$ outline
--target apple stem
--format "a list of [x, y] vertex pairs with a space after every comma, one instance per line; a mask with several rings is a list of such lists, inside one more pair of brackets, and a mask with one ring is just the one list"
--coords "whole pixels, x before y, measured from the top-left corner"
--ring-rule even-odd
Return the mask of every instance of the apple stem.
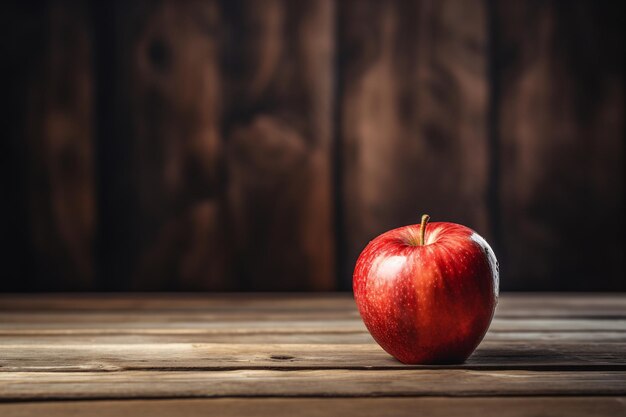
[[421, 219], [420, 230], [419, 238], [418, 243], [419, 246], [423, 246], [425, 241], [425, 232], [426, 226], [430, 218], [429, 214], [424, 214]]

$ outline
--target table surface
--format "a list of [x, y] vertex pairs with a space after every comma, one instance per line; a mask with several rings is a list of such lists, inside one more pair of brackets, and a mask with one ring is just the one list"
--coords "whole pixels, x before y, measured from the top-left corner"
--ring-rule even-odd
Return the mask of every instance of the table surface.
[[626, 295], [504, 294], [501, 298], [491, 328], [480, 346], [465, 364], [450, 366], [405, 366], [386, 354], [367, 333], [350, 294], [286, 294], [138, 295], [134, 294], [44, 295], [5, 295], [0, 295], [0, 416], [46, 415], [51, 417], [70, 414], [97, 416], [144, 415], [157, 416], [184, 415], [294, 415], [303, 416], [342, 415], [415, 415], [423, 412], [430, 415], [497, 416], [548, 415], [626, 415]]

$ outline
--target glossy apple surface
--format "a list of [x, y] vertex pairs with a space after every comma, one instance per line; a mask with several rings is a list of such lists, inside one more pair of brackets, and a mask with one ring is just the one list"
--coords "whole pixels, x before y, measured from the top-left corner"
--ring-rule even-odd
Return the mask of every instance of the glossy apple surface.
[[498, 265], [494, 253], [486, 241], [473, 230], [458, 224], [442, 222], [424, 223], [425, 227], [422, 246], [419, 239], [421, 228], [420, 224], [403, 227], [386, 232], [370, 242], [358, 258], [353, 277], [354, 296], [361, 316], [369, 332], [382, 348], [400, 361], [407, 364], [433, 364], [462, 363], [468, 358], [482, 340], [491, 322], [497, 302], [499, 279]]

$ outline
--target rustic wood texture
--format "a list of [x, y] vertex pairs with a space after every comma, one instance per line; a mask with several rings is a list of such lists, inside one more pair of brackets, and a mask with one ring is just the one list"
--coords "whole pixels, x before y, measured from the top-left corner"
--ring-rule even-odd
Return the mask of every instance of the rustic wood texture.
[[226, 79], [225, 101], [227, 106], [222, 128], [227, 153], [225, 190], [228, 206], [229, 241], [232, 245], [233, 279], [240, 281], [240, 288], [270, 290], [326, 290], [334, 288], [334, 237], [332, 211], [331, 168], [333, 52], [334, 7], [330, 0], [316, 0], [298, 3], [286, 0], [256, 1], [252, 0], [234, 1], [225, 0], [222, 4], [225, 25], [223, 74]]
[[443, 387], [447, 396], [573, 395], [626, 395], [626, 372], [596, 371], [590, 372], [568, 371], [565, 376], [563, 372], [543, 371], [539, 372], [519, 371], [430, 370], [295, 370], [287, 372], [280, 370], [229, 370], [213, 372], [155, 370], [147, 371], [121, 371], [116, 369], [111, 372], [84, 372], [80, 371], [64, 372], [0, 372], [0, 384], [3, 388], [0, 397], [4, 400], [50, 399], [161, 398], [280, 396], [354, 397], [385, 396], [427, 396], [440, 395]]
[[[117, 36], [117, 47], [111, 54], [115, 61], [117, 101], [110, 103], [118, 152], [128, 156], [121, 161], [102, 161], [103, 175], [119, 186], [103, 185], [104, 200], [102, 230], [102, 280], [106, 288], [128, 287], [135, 289], [203, 289], [326, 290], [334, 288], [334, 258], [330, 169], [332, 77], [332, 37], [333, 9], [329, 0], [307, 2], [306, 8], [288, 1], [136, 2], [117, 2], [113, 11], [118, 27], [102, 30], [101, 37]], [[118, 280], [107, 287], [108, 279]]]
[[454, 0], [434, 2], [416, 0], [412, 1], [357, 1], [339, 2], [340, 102], [339, 101], [343, 181], [342, 185], [347, 253], [344, 275], [348, 277], [359, 253], [372, 238], [391, 228], [418, 223], [421, 213], [432, 213], [434, 221], [451, 221], [468, 225], [487, 237], [492, 234], [487, 219], [486, 197], [488, 149], [486, 139], [487, 88], [485, 49], [487, 40], [485, 4]]
[[[500, 147], [501, 257], [502, 273], [508, 282], [505, 286], [511, 289], [533, 288], [546, 289], [553, 285], [546, 277], [563, 276], [562, 289], [593, 288], [615, 288], [624, 282], [623, 198], [624, 128], [623, 38], [621, 25], [615, 24], [624, 13], [621, 2], [588, 2], [530, 1], [526, 2], [495, 2], [495, 39], [497, 78]], [[596, 242], [602, 242], [598, 248], [588, 249]]]
[[[74, 342], [67, 338], [58, 338], [53, 342], [32, 344], [27, 341], [10, 344], [0, 344], [0, 366], [3, 371], [17, 372], [151, 370], [158, 368], [170, 370], [220, 370], [237, 369], [245, 362], [248, 369], [284, 368], [289, 369], [441, 369], [436, 366], [407, 366], [395, 360], [370, 340], [367, 344], [352, 344], [348, 347], [343, 344], [247, 343], [161, 343], [157, 342], [113, 343]], [[599, 346], [592, 342], [580, 343], [539, 342], [531, 346], [522, 342], [485, 341], [464, 365], [443, 367], [448, 369], [563, 370], [626, 370], [626, 343], [607, 343]], [[150, 361], [146, 361], [146, 352], [150, 352]]]
[[147, 415], [155, 417], [218, 415], [222, 417], [229, 417], [250, 415], [250, 411], [254, 409], [254, 415], [261, 417], [287, 416], [322, 417], [331, 415], [344, 416], [356, 415], [367, 417], [411, 417], [417, 415], [426, 415], [436, 417], [481, 417], [492, 415], [496, 409], [498, 417], [526, 417], [530, 415], [540, 415], [546, 417], [568, 416], [573, 417], [604, 416], [617, 416], [624, 412], [626, 397], [519, 397], [477, 398], [422, 397], [418, 398], [266, 398], [239, 398], [163, 400], [49, 402], [0, 404], [0, 413], [6, 417], [19, 417], [39, 415], [50, 417], [73, 415], [87, 415], [95, 417], [116, 417], [122, 415]]
[[3, 140], [0, 144], [0, 239], [4, 272], [1, 287], [10, 291], [57, 290], [309, 290], [348, 289], [355, 258], [370, 239], [389, 228], [416, 222], [420, 214], [428, 210], [435, 220], [456, 221], [474, 228], [491, 242], [500, 260], [503, 290], [624, 290], [623, 194], [623, 2], [541, 1], [313, 0], [296, 3], [287, 0], [89, 1], [44, 0], [36, 2], [4, 2], [1, 7], [3, 85]]
[[[104, 15], [117, 25], [112, 28], [103, 27], [98, 34], [101, 42], [112, 40], [115, 44], [108, 57], [113, 61], [114, 84], [115, 100], [109, 103], [109, 119], [101, 120], [102, 124], [113, 123], [111, 137], [100, 137], [100, 146], [117, 150], [112, 156], [103, 151], [103, 157], [111, 157], [116, 160], [101, 160], [100, 173], [107, 183], [101, 191], [103, 203], [101, 218], [102, 281], [105, 288], [141, 288], [149, 290], [168, 287], [225, 289], [228, 285], [227, 262], [222, 226], [223, 200], [219, 195], [220, 169], [223, 153], [219, 122], [222, 110], [220, 104], [222, 78], [219, 71], [219, 12], [216, 2], [140, 2], [117, 2], [102, 7], [113, 16]], [[117, 280], [110, 285], [106, 280]]]
[[[0, 295], [0, 399], [10, 404], [0, 404], [0, 412], [55, 415], [63, 410], [92, 410], [103, 415], [142, 404], [146, 410], [161, 405], [167, 410], [179, 403], [190, 415], [222, 406], [234, 415], [258, 408], [287, 416], [299, 400], [304, 408], [320, 402], [316, 412], [328, 415], [344, 415], [347, 407], [369, 407], [371, 412], [385, 408], [394, 415], [406, 413], [410, 405], [443, 415], [463, 410], [464, 415], [501, 415], [503, 406], [513, 415], [535, 412], [549, 416], [568, 409], [608, 416], [624, 412], [626, 389], [626, 297], [622, 295], [503, 294], [492, 327], [475, 353], [464, 364], [445, 366], [405, 366], [388, 355], [371, 339], [358, 316], [354, 302], [349, 294], [317, 295], [197, 295], [56, 295]], [[191, 400], [166, 402], [158, 399], [204, 398], [206, 409]], [[307, 399], [303, 397], [347, 397], [351, 399]], [[31, 403], [44, 400], [67, 400], [60, 403]], [[215, 397], [242, 397], [238, 401]], [[278, 397], [271, 400], [249, 397]], [[603, 396], [594, 402], [589, 396]]]
[[[118, 293], [113, 297], [107, 293], [69, 294], [0, 294], [0, 311], [27, 312], [98, 312], [112, 313], [130, 311], [137, 313], [178, 311], [187, 312], [218, 312], [222, 315], [230, 312], [254, 315], [261, 313], [289, 313], [295, 316], [305, 314], [330, 314], [343, 313], [356, 317], [357, 311], [345, 300], [350, 296], [340, 293], [308, 294], [292, 293], [288, 296], [272, 293], [224, 293], [220, 294], [202, 293], [177, 293], [173, 294], [151, 293]], [[510, 317], [559, 318], [621, 317], [625, 315], [623, 294], [595, 293], [591, 296], [583, 293], [517, 293], [507, 293], [498, 299], [497, 318]]]
[[[2, 270], [15, 278], [5, 284], [10, 289], [22, 288], [26, 285], [33, 290], [47, 290], [63, 287], [70, 290], [95, 288], [93, 243], [95, 222], [93, 155], [93, 126], [91, 40], [89, 28], [89, 9], [82, 4], [71, 7], [70, 1], [54, 0], [45, 3], [39, 11], [10, 4], [4, 5], [1, 13], [8, 16], [8, 22], [2, 21], [2, 27], [8, 26], [8, 33], [2, 45], [3, 59], [8, 62], [6, 75], [9, 84], [3, 90], [3, 95], [19, 98], [2, 106], [2, 116], [8, 118], [8, 125], [3, 130], [3, 140], [9, 147], [3, 150], [3, 181], [10, 183], [0, 189], [0, 215], [3, 223], [0, 230], [2, 247], [13, 248], [7, 252], [7, 270]], [[24, 62], [29, 68], [20, 67]]]
[[[32, 118], [41, 120], [41, 125], [35, 125], [29, 133], [33, 159], [29, 190], [32, 241], [43, 262], [41, 276], [54, 280], [65, 280], [69, 286], [80, 289], [92, 288], [94, 276], [93, 252], [94, 220], [95, 212], [94, 201], [92, 151], [92, 73], [90, 56], [91, 42], [88, 26], [85, 17], [89, 11], [84, 7], [69, 7], [67, 1], [53, 1], [49, 7], [49, 32], [46, 37], [48, 45], [41, 77], [31, 86], [32, 112], [42, 112]], [[54, 288], [54, 283], [42, 283], [44, 288]], [[44, 91], [43, 96], [34, 90]], [[42, 271], [51, 271], [50, 276]]]

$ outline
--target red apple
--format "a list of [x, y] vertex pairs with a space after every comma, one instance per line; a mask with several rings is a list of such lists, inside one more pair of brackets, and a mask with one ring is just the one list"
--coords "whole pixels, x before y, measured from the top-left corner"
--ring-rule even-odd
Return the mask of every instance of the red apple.
[[421, 224], [407, 226], [388, 231], [371, 241], [363, 251], [356, 264], [353, 277], [354, 296], [361, 316], [369, 332], [382, 348], [400, 361], [407, 364], [433, 364], [462, 363], [468, 358], [481, 341], [488, 329], [496, 307], [499, 288], [499, 272], [496, 257], [487, 242], [470, 228], [457, 224], [445, 222], [435, 222], [427, 224], [429, 217], [424, 214]]

